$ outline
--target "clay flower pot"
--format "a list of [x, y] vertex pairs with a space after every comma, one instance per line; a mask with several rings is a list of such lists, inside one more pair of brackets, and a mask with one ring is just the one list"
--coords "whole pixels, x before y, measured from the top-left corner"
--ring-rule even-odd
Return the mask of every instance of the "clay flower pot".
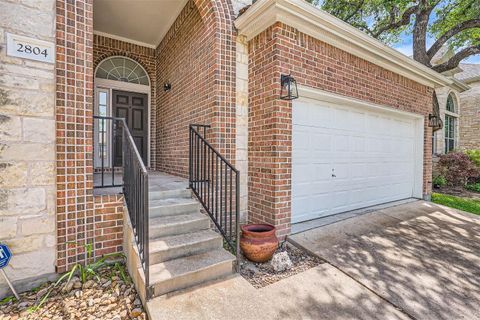
[[272, 256], [278, 247], [279, 242], [275, 233], [276, 229], [273, 225], [265, 224], [251, 224], [247, 225], [241, 226], [242, 234], [240, 240], [240, 246], [246, 258], [254, 262], [265, 262], [271, 259]]

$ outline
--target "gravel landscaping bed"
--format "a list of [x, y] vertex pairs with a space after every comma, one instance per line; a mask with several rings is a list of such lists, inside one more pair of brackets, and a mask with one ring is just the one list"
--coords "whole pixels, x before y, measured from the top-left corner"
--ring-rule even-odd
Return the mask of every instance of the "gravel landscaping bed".
[[[135, 319], [142, 320], [146, 318], [140, 299], [131, 280], [125, 271], [123, 265], [103, 267], [97, 271], [99, 279], [95, 277], [82, 283], [78, 277], [74, 277], [69, 281], [54, 287], [54, 283], [47, 283], [36, 289], [20, 294], [22, 300], [18, 302], [11, 298], [7, 298], [0, 301], [0, 320], [33, 319], [37, 320], [50, 319], [56, 320], [73, 319], [91, 320], [110, 319], [116, 320], [127, 319]], [[53, 288], [46, 301], [42, 302], [45, 296]]]
[[292, 265], [290, 269], [280, 272], [276, 272], [272, 266], [270, 261], [263, 263], [256, 263], [246, 260], [246, 258], [242, 261], [241, 266], [240, 274], [256, 288], [261, 288], [299, 273], [303, 272], [324, 262], [318, 258], [309, 254], [303, 250], [294, 246], [292, 243], [285, 242], [277, 249], [276, 253], [286, 252], [290, 258]]

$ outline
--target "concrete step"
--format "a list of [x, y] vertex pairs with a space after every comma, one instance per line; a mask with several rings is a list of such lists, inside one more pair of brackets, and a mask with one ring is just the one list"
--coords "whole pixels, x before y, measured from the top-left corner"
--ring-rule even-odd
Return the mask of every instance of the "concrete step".
[[174, 291], [179, 290], [199, 284], [208, 281], [223, 277], [233, 272], [233, 264], [235, 257], [231, 254], [223, 249], [219, 249], [199, 254], [167, 261], [162, 263], [156, 264], [150, 266], [150, 283], [153, 284], [154, 292], [154, 296], [159, 296]]
[[190, 189], [184, 188], [186, 189], [179, 189], [171, 190], [159, 191], [154, 189], [156, 188], [150, 188], [149, 193], [149, 200], [151, 201], [158, 200], [162, 200], [172, 198], [192, 198], [192, 194]]
[[192, 213], [199, 212], [200, 208], [199, 202], [191, 198], [170, 198], [168, 199], [149, 201], [149, 216], [152, 218], [164, 216], [170, 216], [175, 215]]
[[150, 263], [155, 264], [174, 259], [206, 252], [212, 250], [222, 248], [223, 241], [221, 235], [211, 230], [202, 230], [200, 231], [172, 236], [164, 237], [150, 241]]
[[189, 233], [207, 229], [210, 227], [210, 219], [205, 215], [198, 212], [194, 213], [184, 214], [178, 215], [166, 216], [154, 218], [151, 218], [149, 222], [150, 226], [149, 233], [150, 239], [157, 239], [157, 238], [170, 236]]

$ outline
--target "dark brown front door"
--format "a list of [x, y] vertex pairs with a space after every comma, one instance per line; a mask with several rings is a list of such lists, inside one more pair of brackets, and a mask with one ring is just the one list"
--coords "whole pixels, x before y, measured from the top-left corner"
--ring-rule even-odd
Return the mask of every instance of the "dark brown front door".
[[[147, 166], [148, 134], [148, 98], [147, 94], [142, 94], [138, 93], [113, 90], [113, 116], [116, 117], [125, 118], [126, 122], [145, 165]], [[122, 166], [122, 144], [121, 135], [116, 135], [115, 147], [114, 166]]]

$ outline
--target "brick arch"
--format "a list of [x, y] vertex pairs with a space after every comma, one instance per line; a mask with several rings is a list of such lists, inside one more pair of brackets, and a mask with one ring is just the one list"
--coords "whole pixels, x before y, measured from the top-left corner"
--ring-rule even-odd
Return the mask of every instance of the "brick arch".
[[208, 28], [209, 35], [215, 38], [215, 58], [217, 65], [225, 67], [224, 69], [218, 68], [214, 79], [217, 104], [220, 115], [214, 121], [212, 128], [217, 128], [221, 127], [225, 130], [219, 130], [215, 133], [216, 141], [216, 145], [225, 156], [233, 162], [235, 159], [235, 86], [236, 81], [235, 72], [236, 46], [235, 42], [236, 36], [236, 31], [234, 25], [234, 12], [231, 0], [193, 0], [205, 24]]

